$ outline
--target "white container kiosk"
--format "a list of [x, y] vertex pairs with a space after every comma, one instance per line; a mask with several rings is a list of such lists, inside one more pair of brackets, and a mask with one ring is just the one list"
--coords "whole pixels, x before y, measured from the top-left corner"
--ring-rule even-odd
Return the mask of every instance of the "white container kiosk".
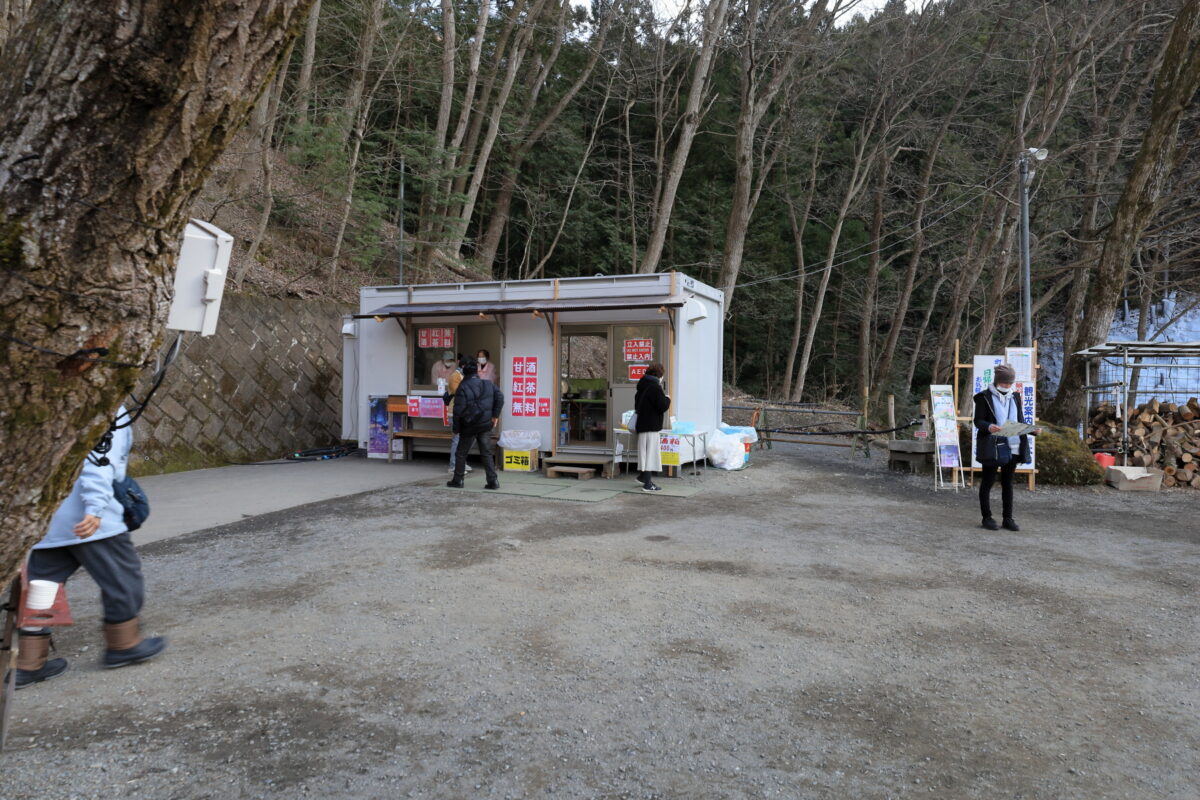
[[[407, 419], [411, 431], [448, 432], [436, 409], [440, 395], [435, 382], [445, 353], [474, 356], [479, 349], [489, 350], [506, 403], [499, 429], [538, 431], [542, 454], [605, 457], [613, 461], [636, 460], [636, 447], [629, 436], [614, 434], [624, 412], [632, 408], [636, 382], [651, 361], [665, 364], [667, 393], [673, 398], [669, 415], [694, 424], [697, 431], [711, 431], [719, 424], [722, 404], [724, 298], [721, 291], [675, 272], [582, 278], [369, 287], [361, 288], [359, 314], [344, 317], [343, 438], [356, 441], [372, 455], [386, 457], [394, 444], [389, 432], [383, 448], [379, 439], [380, 409], [388, 396], [417, 412], [423, 397], [427, 408]], [[410, 439], [414, 450], [448, 452], [448, 441], [435, 437]], [[681, 464], [701, 457], [683, 442], [680, 454]]]

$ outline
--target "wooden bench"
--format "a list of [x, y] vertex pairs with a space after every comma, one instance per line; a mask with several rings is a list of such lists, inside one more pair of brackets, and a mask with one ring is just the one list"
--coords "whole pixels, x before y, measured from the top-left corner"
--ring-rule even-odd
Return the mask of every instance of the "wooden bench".
[[546, 476], [549, 478], [555, 478], [568, 475], [573, 475], [579, 480], [587, 480], [595, 477], [595, 468], [567, 466], [563, 465], [554, 465], [546, 467]]
[[[404, 460], [412, 460], [412, 449], [411, 440], [425, 439], [451, 442], [455, 434], [451, 431], [445, 430], [402, 429], [391, 432], [392, 440], [401, 440], [405, 441], [404, 450]], [[498, 438], [498, 434], [494, 433], [491, 436], [494, 444]], [[392, 462], [393, 452], [389, 449], [388, 460]]]

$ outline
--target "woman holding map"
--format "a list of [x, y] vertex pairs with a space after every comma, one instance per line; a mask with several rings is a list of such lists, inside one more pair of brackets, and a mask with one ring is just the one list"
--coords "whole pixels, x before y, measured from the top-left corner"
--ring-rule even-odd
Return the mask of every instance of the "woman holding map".
[[1013, 517], [1013, 486], [1014, 472], [1019, 464], [1028, 463], [1030, 459], [1029, 435], [1038, 435], [1042, 430], [1026, 423], [1019, 400], [1014, 394], [1015, 370], [1010, 364], [1002, 364], [995, 367], [993, 384], [974, 396], [975, 409], [973, 423], [976, 429], [976, 456], [983, 469], [979, 496], [983, 528], [992, 531], [1000, 528], [991, 514], [990, 493], [999, 473], [1002, 493], [1002, 527], [1011, 531], [1020, 531]]

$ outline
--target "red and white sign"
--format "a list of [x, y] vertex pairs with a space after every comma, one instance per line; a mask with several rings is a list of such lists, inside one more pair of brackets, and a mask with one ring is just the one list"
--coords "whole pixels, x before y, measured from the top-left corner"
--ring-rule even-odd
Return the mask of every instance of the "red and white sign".
[[445, 419], [446, 413], [446, 405], [441, 397], [426, 397], [412, 396], [407, 399], [408, 411], [408, 416], [414, 418], [440, 418]]
[[536, 357], [514, 357], [512, 361], [512, 394], [514, 398], [536, 396], [538, 392], [537, 385], [538, 366]]
[[636, 361], [649, 361], [653, 359], [654, 344], [653, 339], [625, 339], [623, 343], [623, 358], [625, 362]]
[[520, 416], [525, 416], [524, 409], [524, 400], [521, 398], [513, 397], [511, 400], [511, 415], [515, 417]]
[[454, 339], [455, 328], [418, 328], [418, 347], [423, 348], [447, 348], [451, 349], [455, 348]]
[[630, 364], [628, 367], [628, 379], [631, 381], [638, 381], [644, 376], [648, 368], [648, 364]]
[[538, 416], [542, 417], [546, 417], [550, 416], [550, 398], [546, 397], [538, 398], [537, 404]]

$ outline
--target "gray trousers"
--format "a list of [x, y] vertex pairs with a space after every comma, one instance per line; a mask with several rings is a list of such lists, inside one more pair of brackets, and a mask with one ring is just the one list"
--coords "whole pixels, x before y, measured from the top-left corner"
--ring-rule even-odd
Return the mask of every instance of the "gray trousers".
[[100, 588], [104, 613], [104, 622], [110, 624], [124, 622], [139, 615], [144, 601], [144, 582], [140, 559], [134, 547], [129, 532], [91, 542], [84, 540], [76, 545], [31, 550], [28, 578], [64, 583], [82, 566]]

